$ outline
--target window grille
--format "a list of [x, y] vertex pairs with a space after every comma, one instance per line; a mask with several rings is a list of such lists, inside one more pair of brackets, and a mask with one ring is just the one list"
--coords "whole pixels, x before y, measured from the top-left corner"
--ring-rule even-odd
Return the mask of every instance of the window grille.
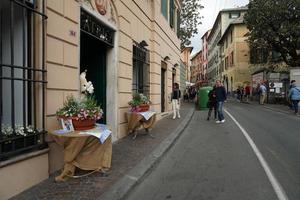
[[45, 4], [44, 0], [2, 0], [0, 4], [0, 99], [0, 161], [7, 159], [26, 152], [40, 149], [47, 146], [44, 140], [45, 128], [45, 87], [46, 83], [45, 56], [45, 22], [47, 18], [45, 14]]
[[148, 50], [137, 43], [136, 42], [133, 46], [133, 76], [132, 87], [133, 93], [142, 93], [147, 96], [149, 96], [150, 92], [150, 55]]

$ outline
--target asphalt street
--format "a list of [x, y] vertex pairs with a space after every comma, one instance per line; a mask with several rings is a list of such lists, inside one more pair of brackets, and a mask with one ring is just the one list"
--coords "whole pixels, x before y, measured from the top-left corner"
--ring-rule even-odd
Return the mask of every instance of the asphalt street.
[[[216, 124], [214, 120], [206, 121], [207, 111], [196, 111], [190, 123], [178, 140], [161, 161], [148, 175], [127, 197], [128, 200], [158, 200], [162, 199], [197, 200], [276, 200], [278, 197], [275, 192], [265, 171], [241, 130], [233, 120], [225, 113], [226, 121], [224, 124]], [[300, 118], [286, 113], [275, 112], [258, 105], [245, 104], [236, 102], [226, 104], [226, 109], [248, 133], [264, 157], [266, 162], [285, 192], [289, 200], [300, 200]]]

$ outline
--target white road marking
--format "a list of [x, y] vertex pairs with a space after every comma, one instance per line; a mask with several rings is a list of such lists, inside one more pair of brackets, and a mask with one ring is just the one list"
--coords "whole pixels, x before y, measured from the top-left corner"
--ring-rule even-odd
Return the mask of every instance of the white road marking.
[[277, 196], [279, 200], [288, 200], [286, 193], [276, 178], [272, 172], [272, 171], [268, 164], [265, 160], [263, 156], [247, 132], [232, 115], [225, 109], [224, 110], [236, 124], [242, 132], [245, 137], [256, 155], [266, 174]]

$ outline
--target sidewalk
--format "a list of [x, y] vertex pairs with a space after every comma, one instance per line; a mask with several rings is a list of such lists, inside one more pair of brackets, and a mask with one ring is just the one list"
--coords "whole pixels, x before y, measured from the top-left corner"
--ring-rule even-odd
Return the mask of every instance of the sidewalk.
[[148, 171], [153, 167], [176, 140], [182, 132], [189, 122], [194, 112], [194, 104], [185, 103], [181, 109], [181, 119], [172, 120], [171, 115], [167, 116], [159, 121], [152, 130], [151, 134], [156, 138], [152, 138], [145, 134], [144, 135], [142, 130], [135, 140], [132, 140], [132, 134], [120, 140], [113, 144], [112, 167], [107, 177], [103, 177], [100, 173], [95, 173], [85, 177], [74, 179], [73, 178], [63, 183], [55, 183], [54, 178], [58, 173], [58, 172], [50, 176], [50, 178], [31, 188], [12, 198], [14, 200], [19, 200], [24, 199], [29, 200], [33, 199], [54, 200], [74, 200], [109, 199], [109, 200], [120, 199], [141, 180]]

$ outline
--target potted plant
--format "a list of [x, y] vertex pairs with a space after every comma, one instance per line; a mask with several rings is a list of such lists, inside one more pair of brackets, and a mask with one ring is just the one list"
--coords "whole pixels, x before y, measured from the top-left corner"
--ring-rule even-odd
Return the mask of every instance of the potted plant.
[[133, 93], [133, 97], [132, 100], [127, 103], [131, 106], [131, 111], [134, 112], [144, 112], [149, 110], [149, 107], [150, 101], [147, 96], [146, 96], [143, 94], [139, 93], [135, 93], [134, 95]]
[[[86, 130], [90, 129], [94, 127], [97, 120], [101, 119], [103, 115], [103, 111], [97, 103], [97, 102], [93, 95], [94, 91], [93, 85], [91, 81], [87, 81], [86, 77], [87, 73], [87, 70], [85, 70], [80, 74], [81, 94], [81, 98], [77, 99], [73, 96], [68, 96], [66, 101], [64, 102], [63, 107], [59, 109], [56, 113], [57, 117], [66, 121], [67, 123], [70, 119], [72, 122], [72, 124], [75, 130]], [[68, 123], [64, 124], [67, 130], [71, 130]]]
[[71, 119], [75, 130], [87, 130], [93, 128], [97, 120], [101, 119], [103, 114], [103, 111], [97, 103], [97, 102], [93, 96], [86, 96], [79, 98], [81, 99], [77, 99], [73, 96], [68, 96], [66, 101], [64, 102], [63, 107], [59, 109], [56, 113], [57, 117], [61, 119]]

